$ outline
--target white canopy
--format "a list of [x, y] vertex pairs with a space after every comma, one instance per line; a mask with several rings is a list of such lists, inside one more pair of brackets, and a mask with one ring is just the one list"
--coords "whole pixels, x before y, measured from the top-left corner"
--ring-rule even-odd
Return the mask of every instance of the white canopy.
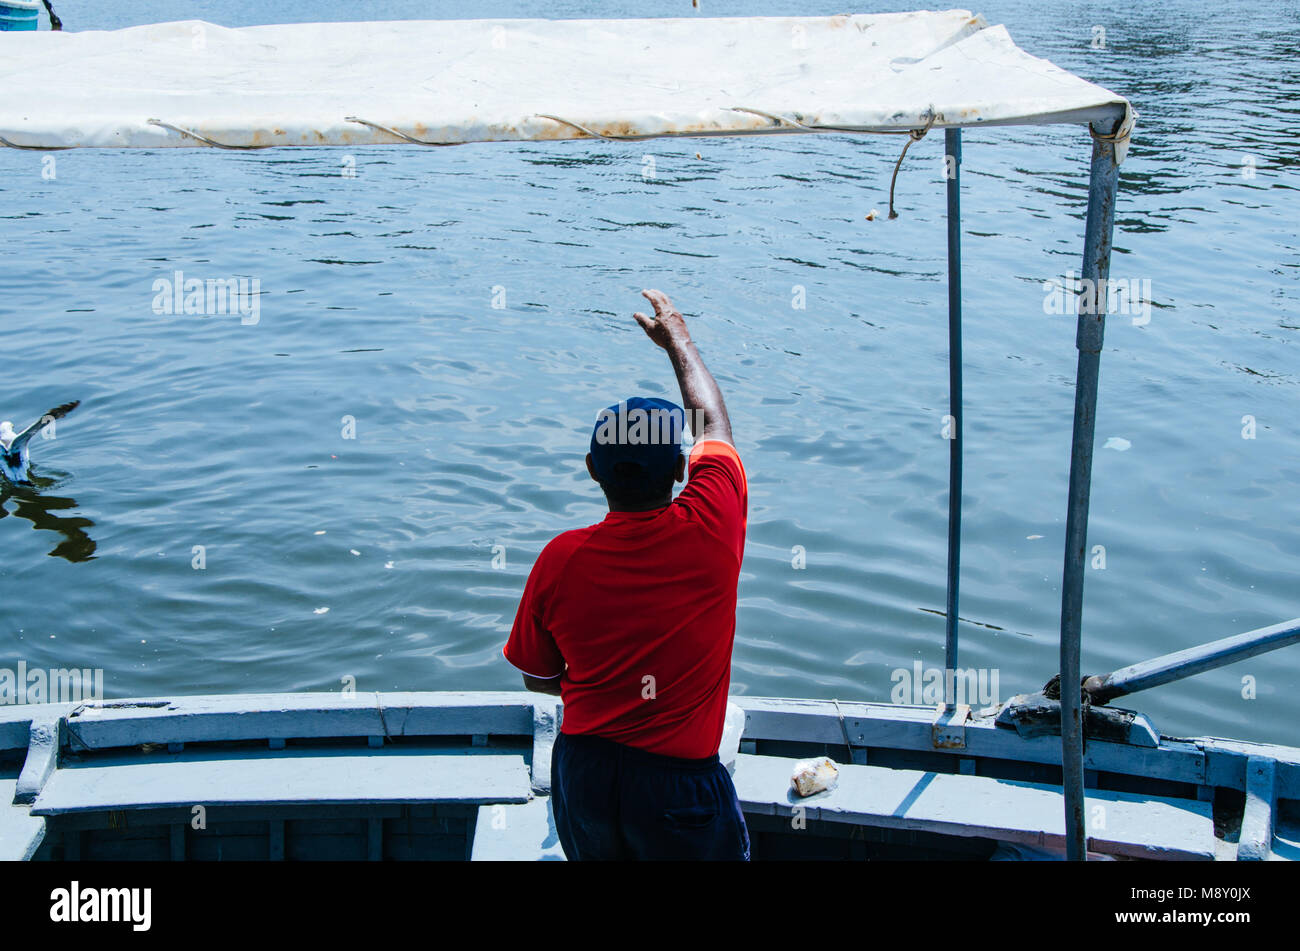
[[0, 33], [0, 138], [6, 146], [47, 147], [344, 146], [579, 138], [796, 132], [816, 130], [889, 131], [988, 124], [1076, 123], [1125, 118], [1125, 138], [1134, 116], [1125, 99], [1017, 48], [1005, 30], [965, 11], [794, 18], [389, 21], [273, 25], [230, 29], [195, 20], [108, 31]]

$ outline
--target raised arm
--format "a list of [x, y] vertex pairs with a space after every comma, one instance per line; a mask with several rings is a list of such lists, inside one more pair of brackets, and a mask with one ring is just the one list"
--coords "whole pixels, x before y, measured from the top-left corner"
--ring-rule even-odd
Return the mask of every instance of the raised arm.
[[692, 341], [682, 314], [674, 308], [668, 297], [659, 290], [643, 290], [643, 295], [652, 303], [655, 313], [653, 318], [637, 311], [633, 316], [653, 342], [663, 348], [668, 354], [680, 386], [683, 405], [691, 422], [692, 431], [696, 440], [717, 439], [732, 443], [732, 435], [729, 419], [720, 389]]

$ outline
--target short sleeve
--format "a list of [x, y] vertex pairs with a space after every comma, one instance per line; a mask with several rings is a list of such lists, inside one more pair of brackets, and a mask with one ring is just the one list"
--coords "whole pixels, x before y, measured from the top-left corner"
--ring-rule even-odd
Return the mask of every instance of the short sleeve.
[[563, 674], [565, 667], [563, 658], [553, 638], [542, 623], [546, 585], [545, 550], [530, 572], [514, 621], [509, 639], [502, 651], [505, 659], [524, 674], [540, 679], [552, 679]]
[[696, 443], [690, 455], [688, 483], [674, 502], [687, 510], [691, 518], [704, 526], [733, 550], [738, 560], [742, 560], [747, 516], [747, 478], [735, 446], [721, 440], [707, 439]]

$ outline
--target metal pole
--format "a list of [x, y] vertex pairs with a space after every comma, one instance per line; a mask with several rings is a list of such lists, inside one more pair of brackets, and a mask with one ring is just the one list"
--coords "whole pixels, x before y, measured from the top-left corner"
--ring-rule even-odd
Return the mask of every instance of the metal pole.
[[1271, 626], [1232, 636], [1121, 668], [1103, 677], [1091, 677], [1084, 685], [1095, 703], [1105, 703], [1112, 699], [1171, 682], [1300, 642], [1300, 617]]
[[950, 442], [950, 479], [948, 525], [945, 669], [945, 709], [952, 712], [955, 705], [955, 674], [958, 664], [958, 642], [960, 539], [962, 496], [962, 420], [961, 277], [959, 172], [961, 160], [961, 129], [953, 128], [945, 131], [945, 172], [947, 187], [947, 219], [950, 407], [952, 434]]
[[1111, 134], [1116, 123], [1106, 123], [1104, 128], [1093, 127], [1093, 144], [1076, 341], [1078, 357], [1063, 575], [1060, 647], [1062, 771], [1068, 860], [1086, 860], [1084, 799], [1083, 736], [1081, 713], [1080, 632], [1099, 364], [1103, 338], [1108, 277], [1118, 173], [1113, 144], [1096, 136]]

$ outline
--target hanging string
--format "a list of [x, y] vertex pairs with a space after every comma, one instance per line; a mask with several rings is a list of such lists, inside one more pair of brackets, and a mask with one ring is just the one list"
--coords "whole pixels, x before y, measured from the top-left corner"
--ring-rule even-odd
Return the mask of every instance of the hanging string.
[[894, 207], [895, 188], [898, 172], [904, 157], [912, 144], [923, 139], [933, 125], [936, 117], [932, 106], [927, 123], [923, 129], [911, 131], [895, 166], [891, 178], [888, 219], [894, 219], [898, 217]]

